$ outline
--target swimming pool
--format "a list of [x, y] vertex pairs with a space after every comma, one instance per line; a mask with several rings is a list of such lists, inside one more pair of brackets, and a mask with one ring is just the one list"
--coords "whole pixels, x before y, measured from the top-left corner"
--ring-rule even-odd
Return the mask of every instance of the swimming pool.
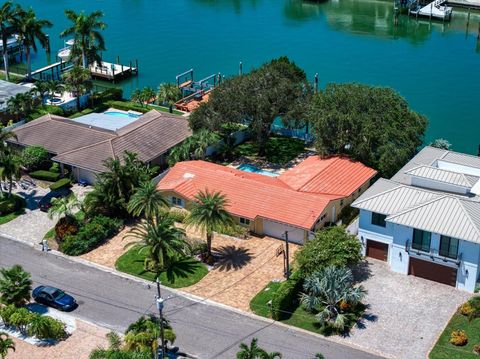
[[259, 174], [271, 177], [276, 177], [280, 175], [278, 173], [269, 171], [263, 170], [253, 165], [249, 164], [243, 164], [239, 166], [236, 168], [240, 170], [246, 172]]
[[133, 114], [131, 113], [116, 111], [107, 111], [102, 114], [113, 116], [125, 118], [137, 118], [141, 116], [139, 115]]

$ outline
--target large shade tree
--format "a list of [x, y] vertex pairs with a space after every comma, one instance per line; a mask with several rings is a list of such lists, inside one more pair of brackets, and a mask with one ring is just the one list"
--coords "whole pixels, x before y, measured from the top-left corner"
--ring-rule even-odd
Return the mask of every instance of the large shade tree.
[[201, 128], [217, 131], [221, 129], [222, 124], [229, 122], [245, 123], [249, 125], [254, 135], [254, 139], [258, 144], [258, 154], [264, 157], [266, 150], [266, 144], [270, 136], [272, 123], [280, 116], [285, 123], [294, 123], [298, 125], [303, 116], [306, 101], [310, 93], [310, 87], [306, 80], [305, 72], [287, 58], [280, 57], [243, 76], [239, 76], [226, 80], [212, 92], [208, 102], [203, 104], [196, 109], [189, 118], [191, 128], [195, 131]]
[[66, 18], [71, 21], [71, 26], [64, 30], [61, 34], [62, 37], [66, 37], [73, 36], [74, 42], [71, 53], [72, 58], [74, 61], [77, 57], [81, 60], [76, 63], [83, 65], [81, 66], [86, 69], [88, 67], [89, 63], [94, 61], [101, 62], [100, 51], [105, 51], [105, 42], [101, 31], [106, 28], [106, 23], [102, 21], [103, 15], [103, 11], [95, 11], [89, 14], [85, 13], [84, 11], [77, 13], [72, 10], [65, 10]]
[[352, 83], [354, 84], [329, 84], [326, 88], [315, 95], [312, 99], [307, 118], [313, 125], [316, 141], [317, 151], [322, 155], [345, 154], [379, 170], [381, 175], [390, 177], [415, 154], [418, 148], [422, 144], [427, 125], [427, 119], [409, 108], [406, 100], [393, 90], [389, 88], [375, 87]]
[[195, 200], [192, 204], [189, 215], [186, 217], [185, 222], [188, 227], [193, 227], [201, 231], [203, 235], [206, 235], [207, 245], [207, 262], [213, 261], [212, 250], [212, 241], [214, 232], [221, 232], [235, 225], [233, 218], [225, 208], [228, 204], [228, 200], [225, 195], [220, 192], [206, 190], [200, 190], [195, 196]]
[[0, 29], [2, 45], [2, 51], [6, 80], [9, 81], [9, 59], [8, 48], [7, 43], [10, 36], [17, 32], [16, 25], [18, 18], [19, 14], [21, 10], [20, 6], [15, 4], [11, 1], [6, 1], [0, 8]]
[[38, 19], [34, 11], [31, 8], [25, 11], [20, 11], [16, 21], [15, 27], [20, 41], [24, 46], [27, 62], [27, 78], [30, 79], [32, 71], [31, 62], [31, 49], [37, 54], [37, 41], [45, 49], [48, 45], [48, 37], [44, 32], [44, 28], [52, 27], [52, 23], [48, 20], [42, 19]]

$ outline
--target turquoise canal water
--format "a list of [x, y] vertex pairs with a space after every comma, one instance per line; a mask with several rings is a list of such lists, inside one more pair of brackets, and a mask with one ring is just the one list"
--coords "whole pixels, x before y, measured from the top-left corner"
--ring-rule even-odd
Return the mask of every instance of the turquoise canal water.
[[[318, 72], [321, 87], [328, 82], [345, 82], [354, 81], [376, 85], [390, 86], [400, 92], [415, 110], [426, 115], [430, 122], [426, 141], [439, 137], [448, 138], [456, 150], [475, 153], [480, 140], [478, 128], [480, 121], [479, 109], [480, 97], [480, 47], [476, 38], [480, 15], [472, 13], [468, 32], [466, 27], [467, 11], [454, 10], [452, 23], [432, 22], [401, 16], [397, 27], [393, 27], [393, 1], [351, 0], [338, 0], [315, 3], [297, 0], [109, 0], [20, 0], [21, 5], [33, 7], [40, 17], [49, 19], [56, 25], [47, 31], [51, 35], [52, 59], [64, 42], [57, 35], [68, 25], [62, 11], [66, 8], [90, 11], [100, 9], [104, 11], [108, 29], [104, 32], [108, 49], [103, 55], [104, 61], [114, 61], [118, 55], [125, 65], [131, 60], [139, 59], [140, 76], [122, 83], [126, 93], [139, 86], [157, 86], [160, 82], [175, 82], [175, 75], [191, 68], [195, 68], [195, 78], [199, 80], [213, 73], [237, 74], [239, 61], [243, 62], [244, 72], [276, 56], [287, 55], [305, 69], [311, 79]], [[46, 54], [40, 52], [33, 63], [35, 67], [47, 64]]]

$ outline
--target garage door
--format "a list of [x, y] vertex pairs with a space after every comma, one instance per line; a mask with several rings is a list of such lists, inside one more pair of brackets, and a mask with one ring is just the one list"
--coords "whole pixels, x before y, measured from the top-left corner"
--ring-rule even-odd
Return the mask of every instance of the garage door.
[[434, 281], [453, 286], [456, 286], [457, 269], [439, 264], [434, 263], [415, 258], [410, 257], [409, 266], [409, 274], [426, 279]]
[[387, 244], [380, 242], [371, 240], [367, 240], [367, 246], [366, 255], [369, 257], [377, 259], [384, 261], [388, 261], [388, 244]]
[[280, 239], [285, 239], [284, 237], [285, 231], [288, 231], [289, 242], [300, 244], [304, 244], [304, 230], [276, 222], [268, 220], [263, 220], [263, 231], [264, 235]]

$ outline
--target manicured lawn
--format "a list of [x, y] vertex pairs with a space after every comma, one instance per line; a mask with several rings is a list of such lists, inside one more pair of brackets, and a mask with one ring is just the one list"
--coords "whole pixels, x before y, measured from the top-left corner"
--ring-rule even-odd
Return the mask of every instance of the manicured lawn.
[[[291, 314], [287, 319], [281, 320], [283, 323], [317, 333], [327, 336], [335, 334], [331, 328], [323, 327], [319, 325], [314, 313], [309, 312], [305, 310], [299, 305], [297, 305]], [[265, 317], [270, 318], [270, 308], [268, 303], [273, 297], [276, 291], [280, 287], [280, 283], [276, 282], [271, 282], [250, 301], [250, 309], [256, 314]], [[354, 326], [358, 318], [362, 316], [365, 310], [365, 305], [360, 304], [350, 316], [350, 319], [348, 325], [350, 328]]]
[[[452, 318], [433, 349], [429, 356], [432, 359], [460, 359], [479, 358], [479, 356], [473, 353], [473, 348], [476, 344], [480, 344], [480, 318], [474, 319], [470, 322], [469, 322], [467, 317], [460, 314], [455, 314]], [[463, 329], [466, 333], [468, 338], [468, 343], [463, 347], [450, 344], [450, 336], [453, 330]]]
[[[273, 136], [268, 141], [266, 147], [266, 161], [276, 164], [285, 164], [292, 160], [302, 153], [306, 150], [304, 141], [299, 139], [287, 137]], [[243, 156], [253, 158], [257, 158], [258, 148], [258, 144], [248, 141], [235, 148], [235, 156]]]
[[12, 220], [25, 213], [24, 210], [20, 210], [20, 211], [15, 212], [0, 216], [0, 225], [4, 224]]
[[[207, 267], [199, 261], [193, 258], [184, 258], [177, 261], [168, 272], [161, 273], [160, 280], [163, 285], [174, 288], [180, 288], [189, 286], [195, 284], [205, 276], [208, 272]], [[138, 248], [134, 247], [118, 258], [115, 265], [118, 270], [129, 274], [137, 276], [150, 281], [154, 281], [156, 278], [155, 274], [144, 269], [144, 265], [145, 253], [139, 253]]]

